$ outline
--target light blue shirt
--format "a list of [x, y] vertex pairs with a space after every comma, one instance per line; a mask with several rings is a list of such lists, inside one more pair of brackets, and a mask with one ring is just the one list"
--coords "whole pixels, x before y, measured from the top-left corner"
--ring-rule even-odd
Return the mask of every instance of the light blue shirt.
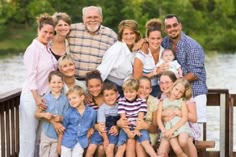
[[75, 145], [79, 142], [82, 148], [86, 148], [88, 145], [88, 140], [87, 135], [88, 129], [92, 128], [94, 125], [95, 124], [97, 115], [95, 110], [87, 106], [86, 107], [84, 113], [81, 115], [75, 108], [69, 107], [69, 108], [65, 114], [63, 124], [66, 129], [63, 136], [62, 141], [62, 145], [68, 148], [74, 148]]
[[[54, 97], [51, 93], [52, 92], [48, 92], [43, 98], [46, 102], [46, 104], [47, 108], [45, 112], [48, 112], [53, 114], [62, 116], [68, 108], [69, 104], [68, 100], [64, 93], [63, 93], [57, 98]], [[43, 126], [43, 132], [49, 137], [55, 139], [58, 137], [56, 131], [51, 123], [46, 121], [43, 121], [42, 128]]]

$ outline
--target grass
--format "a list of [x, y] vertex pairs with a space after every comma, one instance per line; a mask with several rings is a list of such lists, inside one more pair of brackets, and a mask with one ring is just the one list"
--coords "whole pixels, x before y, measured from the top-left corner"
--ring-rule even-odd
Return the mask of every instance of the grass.
[[6, 55], [10, 53], [15, 53], [15, 54], [19, 53], [24, 52], [26, 48], [36, 36], [36, 28], [23, 26], [16, 26], [18, 27], [13, 27], [9, 28], [7, 32], [0, 36], [0, 56], [2, 56]]

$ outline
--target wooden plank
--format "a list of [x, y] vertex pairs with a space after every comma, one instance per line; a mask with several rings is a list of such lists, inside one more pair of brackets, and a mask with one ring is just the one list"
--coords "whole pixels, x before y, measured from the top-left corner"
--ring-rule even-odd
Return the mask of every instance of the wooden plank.
[[197, 149], [203, 149], [210, 148], [214, 148], [215, 146], [215, 141], [195, 141], [195, 145]]

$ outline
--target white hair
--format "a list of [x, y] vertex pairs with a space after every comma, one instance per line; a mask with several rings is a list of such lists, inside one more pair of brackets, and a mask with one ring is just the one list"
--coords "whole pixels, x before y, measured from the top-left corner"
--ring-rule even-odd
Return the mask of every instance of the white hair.
[[82, 9], [82, 13], [84, 17], [88, 11], [93, 9], [97, 10], [101, 17], [102, 17], [102, 8], [99, 6], [87, 6], [89, 7], [85, 7]]

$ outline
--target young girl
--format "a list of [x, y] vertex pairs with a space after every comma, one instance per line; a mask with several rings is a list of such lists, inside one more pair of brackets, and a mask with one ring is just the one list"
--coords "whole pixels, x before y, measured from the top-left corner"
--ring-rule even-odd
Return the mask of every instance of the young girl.
[[123, 157], [125, 144], [126, 144], [127, 140], [131, 138], [131, 139], [135, 138], [144, 148], [150, 157], [157, 157], [157, 156], [150, 143], [150, 139], [147, 130], [143, 129], [139, 130], [136, 126], [136, 122], [140, 119], [140, 120], [144, 119], [144, 117], [147, 111], [147, 106], [146, 101], [142, 99], [137, 97], [138, 96], [138, 92], [139, 84], [137, 80], [133, 79], [128, 79], [130, 80], [125, 81], [122, 87], [124, 92], [124, 97], [119, 99], [118, 104], [118, 113], [120, 114], [121, 118], [127, 118], [129, 122], [129, 127], [127, 128], [122, 128], [119, 133], [119, 139], [117, 144], [118, 146], [118, 150], [116, 154], [116, 157]]
[[101, 92], [103, 84], [103, 83], [100, 72], [96, 70], [87, 73], [86, 76], [85, 81], [86, 79], [86, 84], [88, 92], [88, 98], [86, 100], [87, 104], [91, 107], [97, 111], [100, 105], [101, 106], [104, 102], [103, 97]]
[[181, 65], [177, 62], [179, 61], [175, 60], [175, 56], [174, 52], [170, 49], [165, 49], [162, 53], [160, 62], [155, 66], [158, 67], [162, 64], [164, 63], [168, 63], [169, 68], [166, 70], [169, 70], [175, 73], [175, 74], [177, 78], [182, 77], [183, 77], [183, 73], [181, 67]]
[[[87, 96], [86, 97], [86, 101], [87, 105], [91, 107], [97, 111], [98, 109], [104, 102], [103, 96], [101, 91], [102, 91], [103, 82], [101, 76], [100, 72], [96, 70], [87, 73], [86, 76], [85, 81], [86, 79], [86, 84], [88, 92]], [[97, 131], [101, 133], [106, 131], [105, 125], [104, 125], [100, 123], [94, 125], [96, 126], [94, 127]], [[98, 154], [97, 152], [98, 157], [100, 157], [104, 156], [104, 150], [102, 145], [99, 145], [98, 150]], [[93, 134], [94, 130], [95, 129], [90, 129], [90, 136]]]
[[82, 157], [83, 155], [84, 150], [88, 145], [88, 130], [93, 127], [96, 121], [96, 114], [95, 110], [89, 107], [84, 104], [85, 95], [84, 91], [81, 87], [77, 86], [73, 86], [75, 87], [70, 88], [68, 92], [67, 91], [67, 96], [69, 100], [70, 106], [64, 117], [63, 124], [66, 128], [64, 134], [59, 136], [58, 144], [57, 149], [59, 153], [61, 150], [61, 157]]
[[86, 153], [86, 157], [92, 157], [94, 154], [96, 150], [97, 146], [103, 144], [105, 150], [106, 156], [111, 157], [115, 156], [114, 155], [114, 149], [118, 139], [118, 136], [110, 133], [110, 130], [115, 129], [117, 129], [116, 123], [119, 118], [118, 111], [118, 106], [117, 101], [118, 91], [116, 85], [112, 83], [108, 82], [107, 82], [103, 84], [102, 92], [104, 99], [104, 104], [98, 108], [97, 121], [100, 124], [105, 125], [106, 129], [106, 132], [102, 132], [101, 135], [96, 130], [94, 133], [91, 138], [91, 141], [88, 148]]
[[[169, 142], [172, 147], [172, 148], [178, 157], [187, 157], [187, 156], [183, 151], [181, 147], [179, 146], [178, 139], [185, 140], [187, 143], [189, 136], [190, 134], [191, 136], [191, 130], [187, 122], [188, 114], [188, 112], [186, 104], [186, 100], [190, 99], [192, 96], [192, 91], [190, 83], [186, 80], [182, 78], [180, 78], [173, 84], [172, 88], [169, 92], [169, 95], [160, 102], [158, 108], [158, 115], [157, 119], [158, 125], [161, 130], [162, 134], [161, 144]], [[162, 121], [162, 112], [168, 113], [168, 111], [172, 111], [175, 110], [181, 110], [181, 113], [182, 117], [175, 116], [174, 118], [168, 119], [165, 118], [164, 123], [164, 125]]]
[[60, 72], [56, 71], [53, 71], [49, 73], [48, 79], [50, 91], [42, 98], [45, 100], [47, 108], [44, 112], [41, 107], [38, 107], [35, 113], [35, 117], [44, 120], [42, 124], [42, 129], [40, 147], [40, 156], [45, 157], [56, 157], [58, 156], [57, 151], [57, 140], [58, 138], [57, 133], [53, 126], [49, 121], [51, 121], [62, 122], [63, 118], [62, 114], [64, 114], [68, 107], [68, 102], [67, 98], [62, 91], [63, 85], [63, 76]]

